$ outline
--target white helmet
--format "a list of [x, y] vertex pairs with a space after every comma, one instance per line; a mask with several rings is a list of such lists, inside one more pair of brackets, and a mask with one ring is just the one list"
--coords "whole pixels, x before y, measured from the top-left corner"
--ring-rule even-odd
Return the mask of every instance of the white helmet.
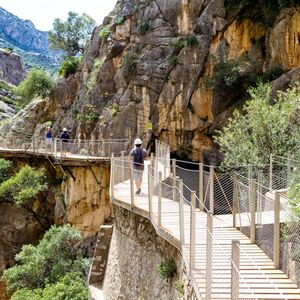
[[142, 140], [140, 138], [136, 138], [134, 142], [134, 145], [141, 145], [142, 144]]
[[68, 131], [67, 128], [63, 128], [63, 132], [64, 132]]

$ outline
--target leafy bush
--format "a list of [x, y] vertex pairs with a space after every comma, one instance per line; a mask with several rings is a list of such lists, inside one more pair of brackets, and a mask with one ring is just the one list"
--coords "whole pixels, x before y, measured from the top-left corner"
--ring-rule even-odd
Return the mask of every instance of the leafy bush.
[[276, 155], [283, 156], [288, 152], [297, 153], [299, 145], [300, 135], [300, 119], [299, 115], [300, 107], [300, 87], [297, 85], [284, 92], [279, 91], [276, 98], [271, 101], [275, 103], [270, 105], [269, 101], [271, 94], [271, 84], [261, 84], [254, 88], [249, 89], [251, 99], [245, 105], [242, 111], [235, 111], [232, 117], [229, 119], [227, 124], [215, 139], [224, 155], [223, 166], [236, 166], [248, 164], [265, 165], [268, 161], [271, 153]]
[[186, 40], [186, 45], [189, 46], [194, 47], [192, 46], [198, 45], [198, 41], [196, 36], [194, 35], [189, 35]]
[[178, 55], [174, 54], [172, 54], [169, 59], [170, 64], [174, 67], [178, 64], [179, 60], [178, 59]]
[[101, 29], [99, 33], [99, 36], [103, 38], [106, 38], [111, 32], [109, 27], [105, 27]]
[[177, 292], [177, 295], [179, 299], [183, 299], [184, 297], [184, 283], [181, 281], [176, 281], [175, 284], [175, 288]]
[[122, 16], [118, 18], [116, 22], [118, 26], [119, 25], [123, 25], [125, 23], [126, 19], [124, 16]]
[[8, 179], [4, 181], [0, 184], [0, 202], [13, 200], [16, 204], [21, 205], [25, 204], [32, 199], [41, 192], [47, 190], [47, 184], [45, 178], [45, 170], [41, 169], [36, 170], [27, 165], [21, 169], [18, 173]]
[[[67, 288], [63, 286], [74, 279], [77, 283], [86, 271], [88, 261], [84, 258], [78, 245], [82, 238], [79, 231], [71, 226], [67, 225], [60, 227], [53, 225], [45, 234], [43, 238], [37, 246], [29, 245], [22, 246], [22, 251], [16, 255], [16, 260], [18, 264], [4, 271], [4, 277], [7, 282], [7, 289], [10, 294], [13, 294], [19, 290], [25, 289], [30, 290], [46, 288], [43, 292], [45, 299], [82, 299], [80, 298], [50, 298], [54, 291], [58, 292], [60, 289], [64, 294]], [[78, 285], [76, 282], [75, 287], [77, 291]], [[52, 283], [55, 286], [49, 287]], [[68, 273], [77, 273], [75, 275]]]
[[78, 66], [81, 60], [81, 58], [79, 57], [69, 57], [63, 61], [58, 71], [60, 76], [62, 76], [65, 78], [69, 77], [71, 75], [76, 73]]
[[4, 159], [2, 158], [0, 158], [0, 184], [7, 179], [8, 179], [9, 171], [10, 170], [12, 166], [12, 162]]
[[24, 80], [23, 80], [15, 90], [16, 94], [22, 97], [18, 104], [21, 107], [23, 107], [31, 101], [35, 97], [39, 97], [46, 98], [50, 96], [54, 87], [54, 82], [47, 73], [41, 70], [35, 69], [31, 69]]
[[170, 257], [169, 257], [164, 261], [163, 261], [158, 265], [157, 270], [157, 271], [162, 279], [165, 279], [173, 277], [176, 272], [177, 268], [174, 259]]
[[149, 21], [141, 21], [138, 26], [138, 33], [141, 35], [145, 35], [146, 33], [150, 28]]

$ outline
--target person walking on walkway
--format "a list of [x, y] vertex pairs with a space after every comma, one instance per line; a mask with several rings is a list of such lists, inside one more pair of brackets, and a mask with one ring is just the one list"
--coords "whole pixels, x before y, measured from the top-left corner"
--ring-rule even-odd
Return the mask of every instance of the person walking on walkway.
[[47, 152], [50, 147], [50, 149], [51, 153], [53, 151], [52, 146], [53, 146], [52, 141], [52, 131], [51, 127], [47, 127], [47, 130], [45, 135], [46, 149], [45, 148], [46, 152]]
[[135, 181], [136, 190], [136, 194], [139, 195], [141, 192], [142, 179], [143, 175], [144, 167], [144, 160], [145, 160], [147, 156], [147, 152], [143, 149], [142, 148], [142, 142], [140, 138], [136, 138], [134, 142], [135, 148], [131, 150], [129, 157], [129, 161], [133, 162], [132, 163], [133, 176], [133, 180]]
[[62, 145], [61, 149], [62, 151], [62, 156], [66, 156], [67, 148], [68, 146], [68, 142], [70, 138], [68, 131], [65, 127], [63, 130], [63, 132], [60, 137]]

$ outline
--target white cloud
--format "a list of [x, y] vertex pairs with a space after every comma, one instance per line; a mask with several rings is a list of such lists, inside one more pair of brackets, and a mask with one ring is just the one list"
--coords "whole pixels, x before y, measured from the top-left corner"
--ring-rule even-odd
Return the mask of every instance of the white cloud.
[[55, 18], [59, 18], [65, 20], [69, 11], [73, 11], [80, 14], [86, 13], [95, 19], [97, 24], [101, 24], [103, 19], [113, 8], [117, 0], [0, 0], [0, 7], [1, 7], [23, 19], [28, 19], [33, 22], [37, 29], [47, 31], [51, 29]]

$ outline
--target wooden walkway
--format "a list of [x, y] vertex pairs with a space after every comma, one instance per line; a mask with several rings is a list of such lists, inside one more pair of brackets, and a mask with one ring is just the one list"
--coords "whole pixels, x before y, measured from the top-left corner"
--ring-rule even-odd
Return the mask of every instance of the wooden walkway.
[[[235, 228], [231, 227], [232, 220], [232, 216], [213, 216], [212, 284], [212, 299], [231, 299], [230, 287], [231, 283], [231, 246], [232, 240], [240, 240], [240, 260], [239, 299], [300, 299], [300, 291], [294, 283], [289, 279], [285, 273], [280, 270], [275, 269], [272, 260], [256, 245], [251, 243], [249, 238]], [[187, 264], [189, 264], [190, 252], [190, 205], [185, 202], [184, 209], [184, 230], [185, 240], [182, 246], [180, 242], [179, 221], [179, 203], [162, 197], [162, 203], [161, 226], [158, 225], [158, 198], [153, 195], [152, 202], [152, 213], [150, 218], [149, 213], [149, 202], [147, 181], [145, 171], [141, 195], [135, 195], [134, 200], [134, 206], [130, 205], [131, 200], [130, 193], [130, 184], [129, 180], [125, 182], [118, 184], [114, 187], [113, 203], [122, 207], [133, 211], [151, 220], [159, 235], [166, 239], [181, 251], [183, 258]], [[206, 299], [206, 227], [207, 217], [206, 213], [197, 211], [196, 216], [196, 247], [195, 251], [196, 267], [191, 274], [191, 280], [198, 299]]]

